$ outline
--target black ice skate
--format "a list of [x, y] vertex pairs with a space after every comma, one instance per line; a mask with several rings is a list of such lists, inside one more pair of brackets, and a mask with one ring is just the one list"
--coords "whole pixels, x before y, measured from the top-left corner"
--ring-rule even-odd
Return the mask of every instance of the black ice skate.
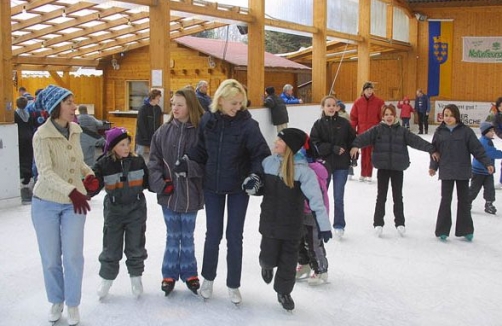
[[491, 214], [496, 214], [497, 210], [495, 206], [493, 206], [492, 202], [487, 201], [485, 204], [485, 212]]
[[273, 269], [266, 268], [262, 268], [261, 274], [264, 281], [268, 284], [272, 281], [273, 277]]
[[285, 310], [290, 311], [294, 309], [295, 305], [293, 300], [290, 294], [280, 294], [278, 293], [277, 295], [279, 303], [281, 303], [282, 306]]
[[175, 284], [175, 283], [174, 279], [170, 278], [164, 278], [162, 282], [161, 289], [165, 292], [165, 296], [167, 296], [173, 291]]
[[195, 276], [188, 278], [186, 281], [187, 288], [195, 294], [197, 295], [198, 294], [197, 292], [200, 287], [200, 283], [198, 277], [196, 276]]

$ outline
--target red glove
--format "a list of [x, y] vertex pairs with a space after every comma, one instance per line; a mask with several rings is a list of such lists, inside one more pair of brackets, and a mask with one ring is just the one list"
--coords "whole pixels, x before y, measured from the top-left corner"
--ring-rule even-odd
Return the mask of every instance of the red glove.
[[89, 199], [85, 195], [81, 193], [75, 188], [69, 195], [74, 207], [74, 212], [78, 214], [86, 214], [89, 210], [90, 212], [90, 207], [87, 201]]
[[165, 181], [165, 185], [163, 190], [163, 194], [167, 194], [168, 195], [172, 194], [174, 190], [174, 186], [172, 180], [170, 179], [166, 179]]
[[92, 193], [96, 192], [99, 188], [99, 181], [94, 175], [90, 174], [86, 176], [83, 182], [84, 185], [86, 190], [88, 193]]

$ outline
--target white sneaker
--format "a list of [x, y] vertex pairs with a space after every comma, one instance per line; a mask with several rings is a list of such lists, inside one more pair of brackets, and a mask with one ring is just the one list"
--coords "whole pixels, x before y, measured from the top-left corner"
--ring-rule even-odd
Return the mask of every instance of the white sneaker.
[[315, 286], [327, 283], [328, 279], [328, 273], [327, 272], [318, 274], [314, 273], [308, 280], [308, 284], [311, 286]]
[[64, 303], [56, 303], [58, 304], [53, 304], [50, 310], [48, 318], [49, 322], [54, 322], [58, 321], [61, 317], [64, 305], [62, 304]]
[[143, 292], [143, 289], [142, 280], [141, 276], [131, 276], [130, 278], [131, 282], [131, 286], [132, 294], [136, 297], [138, 298]]
[[335, 236], [339, 239], [341, 239], [343, 237], [344, 233], [344, 229], [342, 228], [335, 228], [334, 230]]
[[375, 235], [378, 237], [380, 237], [383, 232], [383, 227], [381, 226], [376, 226], [374, 229]]
[[80, 321], [79, 309], [77, 305], [76, 307], [67, 307], [68, 317], [68, 322], [69, 326], [73, 326], [78, 324]]
[[241, 303], [242, 299], [239, 289], [240, 288], [228, 288], [228, 291], [229, 297], [232, 303], [237, 304]]
[[204, 299], [208, 299], [211, 298], [213, 291], [213, 285], [214, 281], [211, 281], [204, 279], [200, 289], [200, 294]]
[[99, 299], [101, 299], [107, 296], [111, 287], [113, 283], [113, 280], [109, 280], [102, 278], [101, 277], [101, 282], [97, 292]]
[[406, 232], [405, 226], [401, 225], [399, 225], [398, 227], [397, 225], [397, 230], [400, 236], [404, 236]]
[[308, 264], [304, 265], [299, 264], [296, 270], [296, 279], [301, 279], [309, 277], [311, 270], [310, 266]]

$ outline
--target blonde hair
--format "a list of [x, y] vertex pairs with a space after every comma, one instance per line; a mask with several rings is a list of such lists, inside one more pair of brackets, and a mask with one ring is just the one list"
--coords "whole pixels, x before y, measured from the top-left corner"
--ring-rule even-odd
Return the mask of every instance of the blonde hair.
[[219, 103], [220, 98], [226, 99], [235, 97], [235, 96], [242, 93], [243, 98], [242, 105], [240, 110], [246, 110], [248, 100], [247, 99], [247, 94], [242, 84], [237, 81], [238, 80], [232, 79], [228, 79], [223, 81], [220, 85], [216, 91], [212, 102], [210, 106], [211, 112], [216, 113], [217, 111], [221, 111], [221, 106]]
[[281, 172], [283, 180], [287, 187], [292, 188], [294, 187], [294, 176], [295, 172], [294, 165], [294, 155], [295, 155], [292, 151], [288, 146], [286, 146], [281, 165]]
[[[185, 87], [175, 92], [173, 96], [180, 96], [185, 98], [187, 107], [188, 108], [189, 118], [190, 123], [196, 128], [197, 128], [200, 122], [202, 116], [204, 112], [204, 110], [200, 104], [196, 96], [195, 91], [189, 88]], [[167, 122], [171, 122], [174, 118], [174, 114], [171, 114]]]

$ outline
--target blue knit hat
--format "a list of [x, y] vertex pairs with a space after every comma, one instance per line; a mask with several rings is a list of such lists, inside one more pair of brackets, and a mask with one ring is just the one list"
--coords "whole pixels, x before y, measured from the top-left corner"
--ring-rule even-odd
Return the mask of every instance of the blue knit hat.
[[104, 150], [105, 153], [112, 150], [120, 141], [127, 138], [131, 141], [131, 136], [129, 132], [124, 128], [120, 127], [115, 127], [110, 129], [105, 132], [106, 137], [106, 141], [105, 145]]
[[64, 88], [57, 86], [53, 85], [49, 85], [37, 95], [35, 102], [35, 107], [37, 111], [46, 110], [50, 115], [55, 107], [67, 97], [74, 94], [72, 92]]
[[482, 134], [482, 135], [486, 135], [490, 130], [490, 129], [494, 128], [493, 124], [489, 122], [485, 121], [480, 124], [480, 130]]

